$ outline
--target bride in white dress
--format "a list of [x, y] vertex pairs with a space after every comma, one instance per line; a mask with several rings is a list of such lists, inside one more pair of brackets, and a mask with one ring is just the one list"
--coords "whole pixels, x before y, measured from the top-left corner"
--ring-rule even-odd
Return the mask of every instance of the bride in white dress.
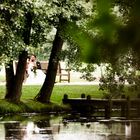
[[27, 74], [28, 76], [25, 82], [27, 84], [42, 84], [44, 81], [46, 76], [42, 70], [41, 71], [41, 66], [39, 62], [37, 61], [36, 60], [36, 56], [35, 55], [31, 55], [28, 61], [27, 62]]

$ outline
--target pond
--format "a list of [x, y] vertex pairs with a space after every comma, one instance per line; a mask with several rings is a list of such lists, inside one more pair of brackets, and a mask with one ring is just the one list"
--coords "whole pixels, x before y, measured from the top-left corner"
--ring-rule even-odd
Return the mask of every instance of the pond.
[[17, 115], [9, 116], [11, 115], [1, 116], [0, 121], [0, 140], [79, 140], [112, 140], [140, 140], [140, 121], [139, 119], [135, 120], [126, 120], [118, 118], [112, 118], [108, 120], [106, 120], [102, 118], [94, 119], [96, 118], [82, 117], [74, 117], [71, 115], [62, 115], [48, 114], [50, 115], [44, 114], [19, 114], [21, 115]]

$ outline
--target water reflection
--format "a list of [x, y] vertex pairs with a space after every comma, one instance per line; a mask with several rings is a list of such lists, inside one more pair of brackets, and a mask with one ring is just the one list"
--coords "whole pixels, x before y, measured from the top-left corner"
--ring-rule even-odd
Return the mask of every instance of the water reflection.
[[53, 140], [53, 137], [52, 132], [50, 129], [49, 132], [47, 128], [51, 127], [46, 125], [46, 127], [42, 128], [43, 127], [38, 127], [38, 125], [32, 122], [27, 122], [27, 124], [25, 132], [26, 132], [23, 138], [23, 140], [47, 140], [45, 139], [49, 140]]
[[132, 132], [131, 131], [132, 127], [130, 122], [128, 120], [125, 124], [125, 134], [126, 138], [131, 138]]
[[22, 139], [24, 135], [24, 131], [21, 130], [23, 129], [19, 122], [6, 122], [5, 124], [4, 122], [5, 134], [5, 138], [6, 140], [10, 139], [17, 140]]
[[[101, 119], [97, 120], [91, 121], [81, 118], [82, 121], [67, 119], [62, 116], [48, 115], [41, 115], [36, 114], [27, 116], [22, 120], [16, 120], [16, 116], [15, 119], [7, 120], [5, 117], [1, 119], [0, 124], [0, 140], [79, 140], [131, 140], [139, 140], [140, 138], [140, 132], [139, 134], [140, 126], [140, 121], [138, 120], [132, 120], [128, 121], [116, 119], [106, 120]], [[86, 120], [86, 121], [85, 122], [82, 120]]]

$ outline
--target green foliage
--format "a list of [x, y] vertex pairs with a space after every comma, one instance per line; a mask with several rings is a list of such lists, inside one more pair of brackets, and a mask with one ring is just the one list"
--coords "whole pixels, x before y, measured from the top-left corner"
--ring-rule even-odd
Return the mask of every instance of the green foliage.
[[[104, 0], [106, 1], [95, 1], [95, 9], [90, 19], [85, 22], [86, 23], [79, 26], [76, 22], [68, 22], [65, 27], [67, 34], [72, 38], [70, 38], [80, 49], [81, 57], [83, 61], [87, 62], [100, 64], [101, 63], [108, 63], [108, 66], [106, 68], [106, 72], [101, 79], [101, 89], [106, 90], [113, 95], [110, 96], [116, 96], [122, 93], [124, 85], [126, 81], [133, 86], [135, 85], [135, 89], [139, 89], [139, 81], [135, 74], [136, 70], [139, 70], [140, 62], [139, 52], [140, 38], [139, 40], [140, 33], [139, 24], [140, 26], [139, 18], [140, 14], [139, 7], [140, 2], [137, 0], [132, 2], [128, 1], [121, 1], [115, 0], [117, 1]], [[118, 10], [116, 12], [114, 11], [117, 6]]]
[[[1, 50], [0, 58], [5, 60], [10, 58], [15, 60], [21, 50], [25, 49], [29, 51], [29, 53], [37, 53], [37, 55], [41, 58], [40, 56], [43, 51], [44, 58], [47, 58], [51, 48], [53, 39], [55, 34], [51, 34], [53, 27], [57, 27], [59, 23], [59, 19], [60, 17], [65, 19], [69, 21], [76, 21], [78, 22], [83, 18], [91, 14], [91, 10], [92, 6], [84, 0], [80, 0], [76, 1], [74, 0], [70, 1], [66, 0], [57, 1], [59, 0], [47, 1], [44, 0], [40, 1], [35, 0], [29, 1], [25, 0], [21, 1], [17, 0], [9, 1], [4, 0], [0, 2], [1, 15], [0, 16], [1, 20], [0, 24], [1, 24], [0, 32], [1, 46], [0, 50]], [[31, 35], [30, 42], [30, 46], [26, 46], [23, 42], [23, 35], [25, 22], [25, 18], [26, 12], [27, 12], [31, 13], [32, 19]], [[51, 38], [49, 37], [52, 36]]]
[[[0, 26], [1, 24], [0, 31], [0, 38], [1, 42], [0, 47], [1, 52], [0, 57], [7, 61], [9, 59], [17, 59], [17, 57], [20, 52], [21, 51], [25, 49], [31, 51], [29, 50], [33, 50], [32, 47], [36, 47], [40, 45], [46, 41], [46, 32], [51, 29], [47, 27], [49, 26], [48, 25], [44, 18], [44, 13], [40, 13], [42, 9], [39, 10], [39, 8], [35, 6], [40, 4], [37, 4], [37, 1], [29, 1], [29, 2], [25, 0], [23, 1], [10, 1], [8, 2], [4, 0], [5, 1], [1, 1], [0, 6], [1, 15], [0, 16]], [[32, 21], [31, 33], [30, 42], [30, 46], [27, 46], [24, 44], [25, 42], [23, 38], [24, 38], [24, 33], [27, 27], [25, 27], [25, 25], [27, 13], [30, 13], [30, 17]], [[45, 7], [41, 7], [44, 8], [43, 11], [45, 8]]]
[[105, 91], [103, 93], [105, 97], [115, 98], [120, 97], [120, 95], [124, 93], [124, 86], [125, 82], [124, 73], [123, 74], [120, 72], [124, 72], [123, 71], [119, 69], [115, 69], [112, 65], [106, 65], [105, 68], [106, 66], [106, 70], [105, 72], [100, 79], [100, 85], [99, 83], [100, 89], [101, 90]]
[[120, 55], [120, 56], [116, 61], [111, 64], [106, 64], [105, 66], [105, 70], [100, 80], [100, 90], [103, 90], [105, 95], [109, 95], [111, 97], [120, 97], [120, 95], [124, 94], [125, 90], [124, 89], [125, 85], [128, 85], [128, 89], [135, 94], [139, 94], [140, 85], [139, 82], [140, 82], [139, 77], [136, 73], [137, 69], [136, 64], [134, 64], [135, 61], [133, 57], [132, 52], [128, 52], [128, 54], [124, 56], [122, 55]]
[[[139, 10], [137, 6], [139, 3], [137, 0], [131, 4], [130, 2], [127, 2], [126, 5], [122, 2], [118, 1], [113, 2], [109, 0], [104, 0], [106, 1], [99, 1], [95, 2], [96, 4], [94, 12], [91, 14], [93, 14], [90, 19], [86, 24], [82, 24], [82, 26], [78, 26], [77, 23], [71, 22], [67, 23], [66, 28], [67, 34], [69, 34], [74, 42], [81, 48], [82, 57], [84, 61], [96, 63], [101, 62], [108, 62], [112, 61], [113, 57], [116, 58], [119, 53], [124, 54], [130, 49], [130, 47], [134, 49], [134, 50], [138, 50], [139, 38], [139, 30], [138, 25], [139, 27], [139, 21], [137, 20], [139, 16], [138, 12]], [[125, 7], [123, 12], [122, 10], [120, 9], [124, 7], [124, 4], [128, 11], [127, 17], [124, 15]], [[118, 11], [114, 12], [114, 7], [118, 7]], [[121, 20], [124, 18], [125, 16], [125, 20]], [[130, 5], [127, 4], [129, 3]]]
[[29, 8], [30, 3], [26, 1], [21, 1], [23, 2], [17, 1], [10, 1], [8, 2], [4, 0], [0, 2], [0, 13], [1, 11], [0, 18], [0, 40], [1, 44], [0, 45], [0, 49], [2, 54], [0, 54], [1, 60], [2, 58], [6, 59], [7, 62], [9, 57], [9, 59], [13, 59], [18, 55], [21, 50], [25, 49], [25, 45], [23, 43], [22, 39], [22, 35], [24, 23], [24, 17], [25, 9], [26, 11], [28, 6]]

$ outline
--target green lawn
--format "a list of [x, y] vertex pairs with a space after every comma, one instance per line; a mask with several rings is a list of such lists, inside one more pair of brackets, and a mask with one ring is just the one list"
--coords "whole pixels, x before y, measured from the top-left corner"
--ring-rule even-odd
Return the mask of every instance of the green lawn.
[[[61, 104], [62, 99], [64, 94], [66, 94], [71, 98], [80, 98], [81, 94], [84, 93], [87, 95], [91, 95], [93, 97], [97, 98], [101, 98], [102, 96], [102, 92], [98, 90], [98, 86], [88, 85], [81, 85], [83, 86], [77, 85], [55, 85], [51, 98], [51, 101], [56, 103]], [[21, 100], [22, 99], [33, 99], [39, 91], [41, 87], [42, 86], [23, 86], [23, 92]]]
[[[41, 87], [42, 86], [23, 86], [21, 101], [21, 103], [17, 104], [12, 103], [8, 102], [5, 100], [3, 100], [5, 95], [5, 86], [0, 86], [0, 113], [4, 114], [6, 113], [10, 113], [29, 112], [45, 112], [46, 110], [49, 111], [57, 111], [62, 109], [62, 107], [67, 109], [67, 106], [63, 106], [62, 101], [64, 94], [67, 94], [69, 98], [80, 98], [82, 93], [84, 93], [87, 97], [87, 95], [91, 95], [92, 98], [102, 98], [103, 96], [102, 91], [100, 91], [98, 90], [98, 86], [92, 85], [55, 85], [53, 91], [51, 98], [51, 102], [54, 104], [45, 104], [37, 102], [34, 100], [33, 100], [39, 91]], [[131, 98], [135, 98], [136, 96], [136, 94], [132, 94], [133, 92], [127, 90], [127, 94], [125, 95], [129, 95]]]
[[[86, 97], [87, 95], [91, 95], [92, 98], [102, 98], [103, 96], [103, 95], [102, 91], [99, 91], [99, 89], [97, 85], [55, 85], [53, 91], [51, 98], [51, 101], [58, 104], [61, 104], [62, 99], [65, 93], [66, 94], [67, 94], [69, 98], [80, 98], [81, 94], [84, 93], [85, 93]], [[36, 85], [29, 86], [25, 85], [27, 86], [23, 86], [21, 101], [22, 100], [34, 99], [34, 98], [37, 94], [39, 91], [41, 87], [42, 86]], [[0, 86], [0, 99], [3, 99], [5, 95], [5, 86]], [[126, 95], [129, 95], [131, 98], [136, 97], [136, 94], [133, 92], [129, 90], [126, 90]]]
[[[81, 85], [83, 86], [77, 85], [55, 85], [51, 98], [51, 101], [56, 103], [61, 104], [62, 99], [64, 94], [66, 94], [71, 98], [79, 98], [83, 92], [84, 93], [87, 95], [91, 95], [93, 97], [97, 98], [101, 98], [102, 96], [102, 92], [98, 90], [98, 86], [88, 85]], [[39, 86], [23, 86], [22, 95], [21, 100], [33, 99], [37, 94], [39, 91], [41, 87], [41, 86], [37, 85]], [[0, 98], [3, 99], [5, 94], [5, 88], [4, 86], [0, 86]]]
[[[98, 90], [98, 86], [88, 85], [81, 85], [83, 86], [77, 85], [65, 85], [61, 86], [59, 85], [55, 85], [51, 98], [51, 101], [57, 103], [57, 104], [61, 104], [62, 99], [64, 94], [66, 94], [71, 98], [80, 98], [81, 94], [84, 93], [87, 95], [91, 95], [93, 97], [97, 98], [101, 98], [102, 96], [102, 92]], [[34, 86], [23, 86], [22, 95], [21, 100], [33, 99], [37, 94], [39, 91], [41, 87], [40, 85], [36, 86], [32, 85]], [[5, 94], [5, 86], [0, 86], [0, 99], [3, 99]]]
[[63, 108], [64, 109], [69, 109], [69, 107], [62, 104], [63, 95], [67, 93], [70, 98], [79, 98], [83, 92], [84, 93], [87, 95], [91, 95], [93, 97], [97, 98], [101, 98], [102, 96], [102, 95], [101, 91], [98, 90], [98, 86], [89, 85], [85, 86], [74, 86], [70, 85], [70, 86], [55, 85], [51, 98], [51, 102], [54, 103], [49, 105], [37, 102], [33, 100], [32, 101], [39, 91], [41, 87], [42, 86], [23, 86], [21, 101], [21, 103], [17, 104], [12, 103], [8, 102], [5, 100], [3, 100], [5, 95], [5, 86], [0, 86], [0, 114], [10, 113], [14, 113], [31, 112], [38, 112], [53, 111], [59, 111]]

